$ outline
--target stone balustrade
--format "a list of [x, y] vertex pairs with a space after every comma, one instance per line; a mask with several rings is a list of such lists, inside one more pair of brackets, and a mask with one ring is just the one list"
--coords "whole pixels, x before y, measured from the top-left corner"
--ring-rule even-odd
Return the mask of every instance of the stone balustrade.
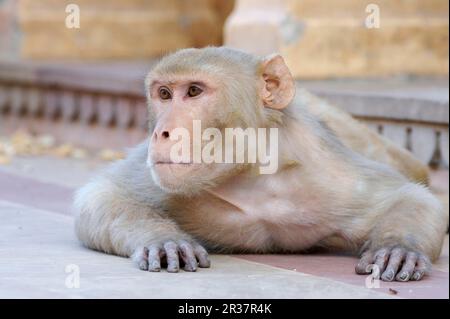
[[320, 90], [315, 93], [361, 120], [367, 125], [396, 144], [411, 151], [416, 157], [424, 163], [440, 166], [448, 167], [449, 163], [449, 108], [448, 99], [429, 99], [416, 97], [394, 96], [381, 96], [366, 94], [349, 94], [344, 92], [336, 93], [324, 92]]
[[132, 78], [120, 74], [125, 74], [131, 69], [125, 65], [113, 68], [112, 73], [108, 71], [109, 67], [95, 67], [88, 65], [74, 67], [49, 65], [18, 63], [0, 64], [0, 133], [10, 132], [20, 129], [25, 129], [37, 134], [50, 133], [56, 136], [60, 141], [71, 142], [90, 148], [95, 148], [100, 146], [119, 148], [134, 145], [145, 138], [147, 129], [147, 112], [144, 94], [143, 81], [145, 71], [149, 69], [149, 65], [134, 66], [143, 73], [139, 76], [134, 73]]
[[[144, 139], [147, 134], [147, 113], [143, 83], [146, 71], [150, 68], [152, 63], [90, 64], [63, 65], [27, 63], [0, 63], [0, 134], [12, 132], [23, 127], [35, 133], [51, 133], [61, 140], [71, 142], [91, 148], [95, 148], [99, 145], [118, 148], [130, 146]], [[448, 80], [425, 79], [421, 81], [383, 80], [378, 83], [374, 81], [345, 81], [341, 82], [325, 81], [313, 82], [301, 81], [298, 85], [306, 88], [333, 104], [349, 112], [401, 146], [407, 148], [425, 163], [437, 162], [448, 167], [449, 159], [449, 135]], [[397, 88], [399, 81], [403, 85]]]

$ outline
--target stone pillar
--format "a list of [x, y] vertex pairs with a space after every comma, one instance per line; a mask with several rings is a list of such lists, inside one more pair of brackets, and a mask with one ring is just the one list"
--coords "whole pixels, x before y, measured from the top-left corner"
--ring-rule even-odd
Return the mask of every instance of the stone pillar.
[[[185, 47], [199, 47], [207, 45], [217, 45], [221, 43], [223, 19], [218, 11], [217, 0], [105, 0], [20, 0], [20, 25], [24, 34], [22, 46], [22, 55], [27, 58], [50, 59], [84, 59], [145, 58], [157, 56], [172, 50]], [[80, 28], [66, 28], [65, 21], [67, 14], [64, 9], [71, 3], [77, 4], [80, 9]]]
[[[295, 77], [302, 78], [355, 77], [380, 76], [403, 74], [428, 75], [448, 75], [449, 60], [448, 33], [449, 16], [448, 12], [449, 4], [448, 0], [417, 0], [413, 1], [387, 0], [368, 1], [360, 0], [332, 0], [328, 1], [306, 0], [238, 0], [234, 9], [225, 26], [225, 45], [246, 50], [258, 54], [266, 54], [277, 52], [283, 54]], [[369, 3], [377, 4], [380, 15], [380, 28], [368, 28], [365, 23], [367, 18], [373, 11], [365, 12]]]

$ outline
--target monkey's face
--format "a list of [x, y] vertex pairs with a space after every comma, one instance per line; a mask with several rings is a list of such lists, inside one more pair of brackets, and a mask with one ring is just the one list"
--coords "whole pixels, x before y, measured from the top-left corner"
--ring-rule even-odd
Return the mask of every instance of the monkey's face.
[[[206, 128], [214, 128], [223, 132], [223, 123], [220, 119], [228, 118], [227, 109], [224, 104], [220, 92], [220, 83], [203, 74], [196, 76], [160, 77], [151, 84], [149, 94], [151, 100], [152, 114], [155, 120], [149, 143], [148, 162], [154, 180], [161, 188], [169, 192], [180, 193], [194, 193], [212, 184], [222, 176], [228, 175], [230, 171], [235, 169], [233, 164], [229, 164], [205, 162], [202, 153], [206, 143], [202, 138], [203, 133]], [[217, 145], [222, 146], [221, 140], [217, 139]]]
[[[146, 88], [149, 107], [151, 132], [148, 155], [148, 162], [154, 181], [167, 192], [191, 194], [212, 186], [249, 165], [245, 163], [236, 163], [225, 160], [225, 153], [231, 151], [235, 154], [243, 150], [230, 150], [224, 138], [226, 129], [243, 128], [258, 128], [265, 125], [265, 108], [277, 109], [279, 105], [287, 106], [286, 100], [292, 99], [293, 91], [274, 71], [278, 71], [274, 65], [241, 52], [223, 48], [207, 48], [182, 50], [166, 57], [151, 71], [146, 80]], [[278, 97], [279, 92], [285, 95], [289, 95], [287, 99]]]

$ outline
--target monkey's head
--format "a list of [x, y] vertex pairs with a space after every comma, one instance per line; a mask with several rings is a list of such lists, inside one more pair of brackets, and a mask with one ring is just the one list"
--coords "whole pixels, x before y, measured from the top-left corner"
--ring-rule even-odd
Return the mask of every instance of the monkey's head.
[[[224, 159], [229, 147], [235, 147], [225, 144], [225, 128], [266, 128], [279, 126], [282, 116], [282, 110], [289, 105], [295, 94], [295, 84], [282, 56], [276, 55], [260, 58], [232, 49], [221, 47], [208, 47], [201, 49], [184, 49], [165, 57], [151, 70], [146, 79], [146, 88], [150, 118], [150, 135], [148, 162], [155, 182], [165, 191], [174, 193], [191, 194], [215, 185], [252, 164], [246, 163], [217, 162], [218, 157]], [[215, 161], [205, 161], [202, 155], [211, 150], [211, 145], [215, 145]], [[208, 138], [204, 138], [205, 129], [210, 129]], [[208, 142], [210, 148], [205, 150]], [[243, 150], [234, 150], [235, 153]]]

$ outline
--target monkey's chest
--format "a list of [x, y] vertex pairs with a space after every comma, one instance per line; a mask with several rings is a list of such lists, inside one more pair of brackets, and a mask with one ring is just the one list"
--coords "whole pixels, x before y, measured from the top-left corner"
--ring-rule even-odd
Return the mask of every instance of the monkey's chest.
[[[241, 225], [240, 229], [244, 234], [242, 237], [241, 245], [247, 246], [249, 242], [255, 241], [261, 243], [256, 245], [256, 249], [262, 246], [276, 249], [291, 250], [301, 250], [312, 246], [323, 237], [324, 230], [316, 221], [312, 213], [298, 201], [286, 198], [272, 198], [257, 205], [245, 207], [235, 222], [235, 227]], [[236, 219], [236, 215], [230, 219]]]
[[187, 226], [187, 230], [197, 236], [223, 248], [242, 249], [251, 251], [266, 252], [280, 250], [302, 250], [310, 247], [329, 234], [328, 229], [319, 224], [312, 212], [299, 201], [292, 198], [285, 198], [277, 196], [270, 196], [263, 199], [254, 197], [241, 201], [236, 205], [229, 201], [216, 199], [209, 202], [196, 205], [196, 210], [184, 216], [194, 216], [197, 222], [190, 220]]

